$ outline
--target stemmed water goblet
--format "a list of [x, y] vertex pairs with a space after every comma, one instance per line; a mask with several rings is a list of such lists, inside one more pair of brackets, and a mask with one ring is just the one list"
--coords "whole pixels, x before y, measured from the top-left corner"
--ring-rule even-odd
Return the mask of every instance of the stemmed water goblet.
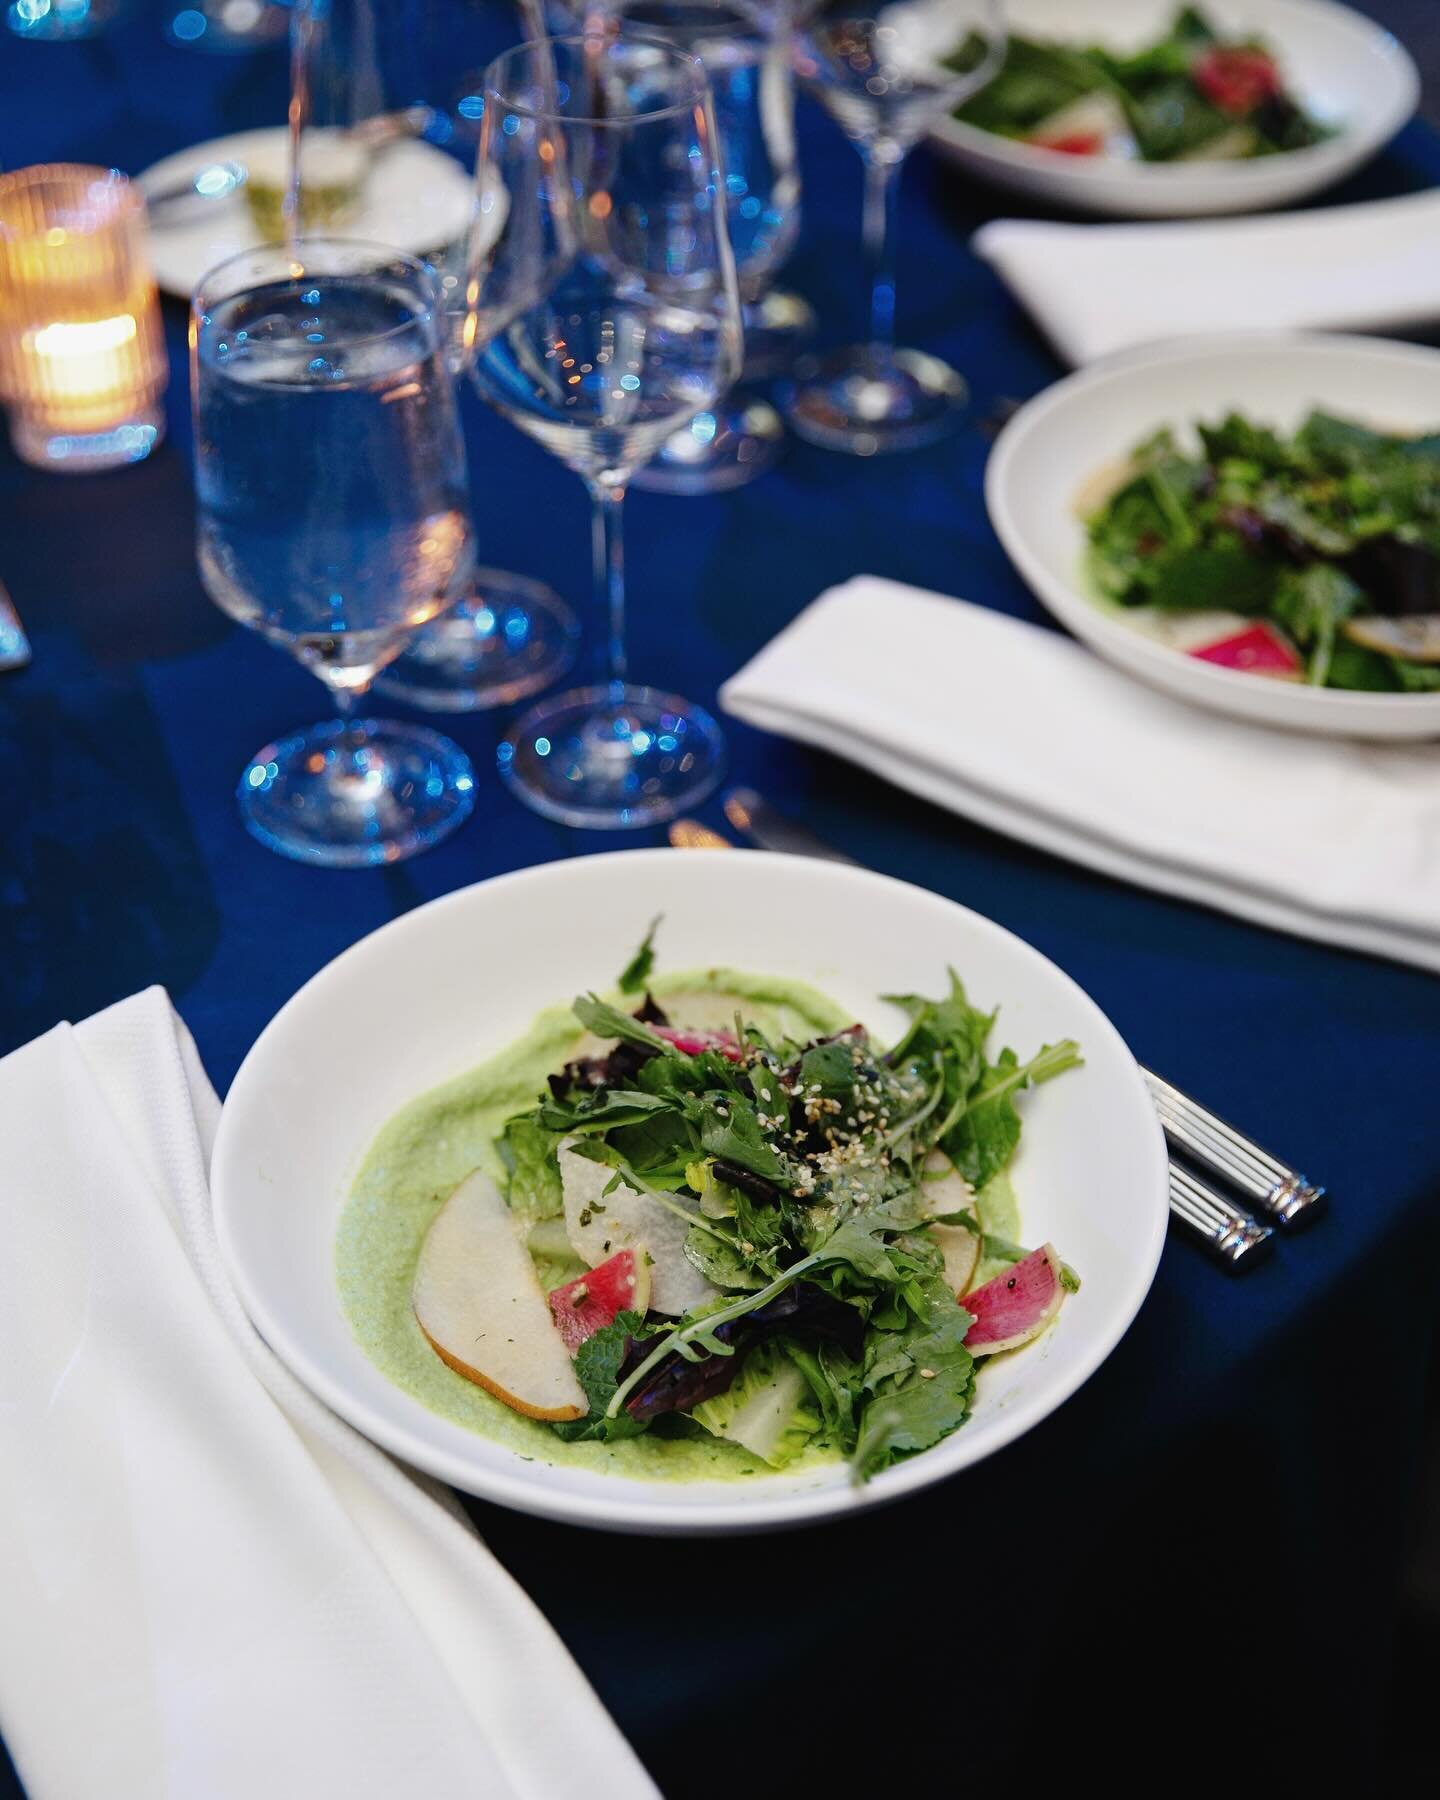
[[[462, 378], [474, 348], [467, 266], [476, 202], [475, 167], [480, 135], [481, 74], [497, 52], [521, 38], [545, 35], [539, 0], [298, 0], [293, 58], [291, 216], [297, 218], [308, 144], [334, 132], [394, 133], [394, 151], [406, 154], [415, 185], [416, 212], [435, 239], [424, 247], [441, 278], [449, 324], [448, 351], [452, 373]], [[515, 704], [554, 683], [572, 665], [580, 636], [576, 615], [546, 585], [524, 576], [482, 566], [471, 594], [414, 637], [407, 650], [376, 684], [380, 691], [429, 710], [460, 711]]]
[[384, 246], [303, 238], [294, 246], [242, 252], [206, 275], [191, 304], [191, 368], [195, 431], [198, 559], [204, 585], [219, 608], [291, 653], [324, 682], [341, 716], [260, 750], [242, 775], [238, 797], [246, 825], [268, 847], [303, 861], [339, 867], [392, 862], [438, 841], [463, 820], [474, 803], [470, 763], [451, 742], [422, 727], [354, 718], [354, 703], [415, 632], [465, 592], [474, 568], [465, 459], [445, 351], [443, 310], [433, 270]]
[[764, 317], [763, 304], [775, 272], [788, 255], [798, 234], [800, 187], [794, 131], [794, 84], [789, 23], [745, 0], [603, 0], [604, 16], [620, 29], [666, 39], [699, 59], [710, 82], [724, 165], [728, 224], [746, 325], [746, 365], [741, 384], [712, 411], [703, 412], [672, 437], [634, 477], [634, 486], [662, 492], [699, 493], [729, 489], [753, 479], [772, 464], [784, 443], [780, 414], [757, 392], [744, 386], [744, 374], [766, 372], [752, 365], [750, 319]]
[[970, 25], [973, 54], [959, 70], [941, 60], [956, 35], [954, 18], [944, 16], [945, 43], [937, 43], [920, 8], [900, 5], [878, 11], [865, 0], [822, 0], [800, 26], [796, 65], [802, 77], [855, 144], [866, 170], [863, 234], [872, 287], [870, 341], [801, 364], [783, 407], [797, 434], [824, 447], [866, 456], [929, 444], [952, 428], [966, 391], [961, 375], [934, 355], [895, 345], [895, 262], [897, 197], [904, 159], [922, 133], [990, 80], [1004, 57], [1002, 0], [966, 0], [957, 20]]
[[479, 298], [473, 380], [488, 401], [581, 477], [592, 499], [595, 601], [605, 650], [600, 683], [542, 700], [511, 728], [499, 750], [501, 773], [523, 800], [546, 816], [581, 826], [630, 826], [672, 817], [710, 790], [723, 770], [723, 741], [714, 720], [699, 706], [627, 680], [621, 523], [624, 493], [632, 475], [678, 428], [717, 405], [740, 371], [740, 302], [728, 234], [718, 137], [710, 91], [699, 61], [669, 42], [606, 30], [524, 45], [500, 57], [486, 73], [480, 161], [483, 207], [473, 277]]

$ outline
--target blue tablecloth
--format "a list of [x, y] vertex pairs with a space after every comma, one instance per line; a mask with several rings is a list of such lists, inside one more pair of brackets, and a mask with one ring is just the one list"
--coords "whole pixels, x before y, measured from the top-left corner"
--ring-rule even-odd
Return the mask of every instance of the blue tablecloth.
[[[1086, 1771], [1139, 1781], [1136, 1720], [1179, 1740], [1164, 1769], [1354, 1772], [1375, 1766], [1403, 1519], [1437, 1268], [1436, 983], [1431, 977], [1283, 938], [1068, 867], [903, 796], [843, 764], [732, 726], [734, 768], [863, 861], [966, 902], [1030, 939], [1091, 991], [1140, 1055], [1332, 1184], [1333, 1214], [1244, 1281], [1229, 1281], [1178, 1238], [1134, 1330], [1084, 1392], [1030, 1438], [937, 1491], [856, 1523], [797, 1536], [697, 1544], [621, 1542], [475, 1505], [487, 1541], [550, 1616], [673, 1800], [741, 1792], [927, 1793], [1015, 1773], [1026, 1789]], [[472, 823], [442, 849], [384, 873], [335, 874], [284, 863], [245, 836], [230, 798], [242, 762], [264, 741], [325, 711], [312, 679], [211, 607], [194, 570], [183, 309], [168, 303], [170, 441], [147, 465], [94, 479], [33, 474], [0, 449], [0, 568], [34, 641], [34, 666], [0, 681], [0, 1050], [157, 980], [174, 994], [220, 1090], [279, 1003], [336, 953], [402, 910], [500, 870], [620, 844], [539, 821], [486, 779]], [[635, 673], [710, 703], [721, 681], [824, 586], [864, 570], [963, 595], [1032, 619], [1040, 614], [988, 528], [981, 495], [987, 415], [1055, 379], [1057, 363], [965, 240], [996, 204], [920, 153], [905, 180], [899, 286], [902, 333], [965, 369], [975, 392], [970, 423], [942, 448], [882, 462], [852, 461], [795, 445], [756, 486], [714, 500], [633, 496], [629, 516]], [[138, 12], [91, 46], [0, 43], [0, 163], [68, 157], [130, 168], [215, 132], [279, 118], [286, 84], [283, 55], [216, 59], [165, 45], [154, 12]], [[587, 510], [575, 479], [504, 423], [471, 405], [467, 424], [482, 558], [536, 575], [582, 601], [587, 583]], [[828, 339], [855, 334], [863, 317], [858, 158], [808, 104], [801, 119], [807, 219], [789, 279], [820, 302]], [[1338, 200], [1427, 186], [1440, 177], [1440, 141], [1416, 125]], [[454, 735], [488, 770], [498, 727], [485, 717], [453, 722]]]

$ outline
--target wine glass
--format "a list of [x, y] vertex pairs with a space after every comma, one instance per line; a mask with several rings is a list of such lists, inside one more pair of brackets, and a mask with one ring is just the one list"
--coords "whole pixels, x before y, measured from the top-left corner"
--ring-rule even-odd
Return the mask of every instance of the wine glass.
[[[476, 206], [475, 167], [480, 135], [481, 75], [494, 56], [521, 36], [544, 36], [538, 0], [299, 0], [293, 46], [291, 217], [297, 218], [307, 147], [340, 134], [374, 146], [368, 192], [385, 191], [440, 273], [450, 327], [449, 356], [453, 374], [462, 375], [474, 346], [469, 328], [466, 268]], [[380, 691], [429, 710], [462, 711], [514, 704], [554, 683], [574, 663], [580, 628], [573, 611], [541, 582], [488, 567], [477, 569], [474, 591], [420, 633], [377, 685]]]
[[959, 373], [931, 354], [895, 346], [896, 201], [904, 159], [918, 137], [992, 78], [1002, 61], [1005, 43], [1001, 0], [967, 0], [958, 11], [959, 23], [972, 25], [963, 69], [951, 68], [942, 59], [956, 38], [957, 12], [943, 9], [935, 15], [943, 38], [938, 43], [924, 10], [902, 5], [867, 12], [865, 0], [825, 0], [800, 26], [796, 69], [859, 150], [865, 170], [863, 237], [872, 283], [870, 342], [798, 364], [795, 382], [783, 400], [787, 419], [799, 435], [820, 446], [862, 455], [899, 451], [931, 443], [951, 429], [967, 389]]
[[482, 215], [493, 227], [475, 234], [479, 345], [471, 376], [486, 399], [581, 477], [592, 499], [595, 596], [606, 646], [602, 683], [541, 701], [511, 728], [499, 751], [501, 774], [522, 799], [546, 816], [580, 826], [630, 826], [673, 817], [715, 785], [723, 767], [723, 739], [707, 712], [673, 695], [626, 683], [621, 506], [630, 477], [681, 425], [718, 404], [740, 371], [740, 302], [727, 227], [718, 138], [708, 84], [698, 61], [671, 43], [623, 34], [596, 32], [524, 45], [499, 58], [486, 73], [481, 147]]
[[[727, 217], [742, 305], [757, 306], [798, 235], [800, 185], [794, 134], [794, 87], [789, 32], [745, 0], [607, 0], [608, 19], [622, 30], [666, 39], [700, 60], [710, 83], [724, 164]], [[635, 476], [636, 486], [663, 492], [698, 493], [725, 490], [754, 479], [773, 463], [783, 444], [783, 426], [776, 410], [758, 394], [740, 387], [713, 410], [700, 413], [669, 440]]]
[[210, 271], [194, 294], [190, 331], [200, 571], [209, 595], [222, 610], [293, 654], [328, 686], [341, 717], [261, 749], [243, 773], [238, 796], [245, 824], [269, 848], [311, 863], [348, 867], [393, 862], [439, 840], [461, 823], [474, 803], [470, 763], [450, 741], [420, 727], [353, 718], [353, 703], [416, 630], [461, 596], [471, 579], [473, 559], [464, 452], [445, 355], [443, 310], [432, 270], [383, 246], [303, 238], [295, 246], [244, 251]]

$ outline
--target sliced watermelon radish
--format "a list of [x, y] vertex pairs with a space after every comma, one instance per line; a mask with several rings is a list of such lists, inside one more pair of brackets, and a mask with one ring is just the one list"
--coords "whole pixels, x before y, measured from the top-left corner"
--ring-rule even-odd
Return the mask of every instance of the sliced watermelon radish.
[[1243, 631], [1189, 651], [1190, 656], [1224, 668], [1278, 679], [1299, 680], [1302, 674], [1301, 660], [1292, 645], [1277, 632], [1264, 623], [1256, 623]]
[[743, 1061], [743, 1053], [733, 1034], [723, 1031], [705, 1031], [665, 1026], [651, 1026], [654, 1034], [670, 1043], [684, 1054], [699, 1055], [710, 1049], [726, 1059], [737, 1063]]
[[1264, 49], [1247, 46], [1219, 46], [1202, 53], [1191, 67], [1191, 77], [1196, 87], [1218, 110], [1232, 117], [1246, 117], [1268, 101], [1279, 98], [1283, 90], [1280, 75], [1273, 57]]
[[629, 1309], [643, 1314], [648, 1307], [650, 1288], [650, 1266], [643, 1251], [626, 1248], [573, 1281], [551, 1291], [548, 1298], [555, 1324], [567, 1350], [573, 1355], [581, 1343], [612, 1322], [619, 1313]]
[[974, 1354], [990, 1355], [1021, 1345], [1037, 1335], [1057, 1314], [1065, 1296], [1059, 1256], [1048, 1243], [1009, 1267], [978, 1288], [964, 1295], [961, 1304], [975, 1318], [965, 1338], [965, 1347]]
[[1036, 137], [1031, 140], [1044, 148], [1062, 154], [1086, 157], [1098, 156], [1104, 153], [1106, 142], [1104, 135], [1097, 131], [1080, 131], [1057, 137]]

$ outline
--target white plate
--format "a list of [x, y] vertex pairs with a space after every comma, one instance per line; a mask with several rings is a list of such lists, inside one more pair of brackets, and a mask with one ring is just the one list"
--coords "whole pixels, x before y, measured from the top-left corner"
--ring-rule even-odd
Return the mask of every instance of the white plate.
[[[416, 255], [426, 255], [454, 243], [467, 231], [472, 207], [472, 180], [460, 163], [435, 147], [418, 141], [400, 141], [373, 158], [360, 204], [353, 216], [335, 230], [337, 236], [374, 241]], [[204, 275], [225, 258], [262, 243], [242, 193], [218, 204], [214, 216], [180, 226], [152, 227], [149, 237], [152, 262], [160, 288], [187, 301]], [[245, 163], [262, 154], [271, 161], [286, 143], [284, 126], [235, 134], [198, 145], [161, 160], [135, 179], [144, 192], [155, 192], [179, 184], [210, 163], [231, 160]]]
[[1136, 444], [1160, 427], [1215, 421], [1232, 409], [1285, 430], [1294, 430], [1314, 406], [1399, 432], [1425, 432], [1440, 425], [1440, 350], [1359, 337], [1299, 333], [1231, 335], [1174, 341], [1105, 359], [1045, 390], [1013, 416], [994, 446], [986, 475], [986, 503], [992, 523], [1009, 555], [1036, 594], [1060, 623], [1111, 661], [1182, 699], [1251, 721], [1314, 733], [1365, 738], [1420, 739], [1440, 736], [1440, 694], [1377, 694], [1315, 688], [1219, 668], [1147, 637], [1115, 607], [1095, 597], [1085, 582], [1086, 534], [1076, 502], [1097, 473], [1123, 460]]
[[[1380, 26], [1332, 0], [1203, 0], [1203, 10], [1225, 34], [1263, 36], [1275, 50], [1288, 88], [1311, 114], [1338, 129], [1337, 137], [1304, 150], [1251, 160], [1154, 164], [1072, 156], [1009, 140], [947, 117], [929, 133], [930, 142], [966, 171], [1049, 205], [1118, 217], [1173, 217], [1246, 211], [1295, 203], [1340, 181], [1375, 154], [1414, 113], [1419, 97], [1419, 77], [1409, 54]], [[1018, 34], [1081, 44], [1098, 41], [1131, 50], [1160, 36], [1172, 22], [1178, 0], [1004, 0], [1007, 27]], [[962, 39], [976, 0], [908, 0], [888, 13], [932, 54], [943, 55]]]
[[[468, 1492], [535, 1514], [605, 1528], [652, 1533], [744, 1531], [854, 1513], [951, 1476], [1029, 1430], [1077, 1389], [1110, 1353], [1137, 1313], [1156, 1269], [1167, 1222], [1166, 1154], [1154, 1111], [1130, 1053], [1094, 1002], [1042, 956], [1006, 931], [944, 898], [861, 869], [772, 855], [651, 850], [585, 856], [493, 879], [417, 909], [365, 939], [318, 974], [269, 1024], [239, 1071], [226, 1101], [211, 1166], [220, 1245], [253, 1321], [279, 1355], [333, 1409], [400, 1458]], [[1016, 1176], [1027, 1242], [1054, 1241], [1085, 1283], [1044, 1339], [982, 1372], [974, 1417], [945, 1442], [856, 1489], [844, 1465], [747, 1481], [653, 1482], [533, 1461], [432, 1413], [392, 1383], [365, 1357], [342, 1314], [334, 1272], [336, 1219], [348, 1185], [374, 1134], [399, 1106], [517, 1038], [543, 1005], [612, 980], [655, 913], [663, 913], [662, 966], [678, 969], [720, 962], [812, 981], [881, 1033], [898, 1033], [902, 1015], [876, 997], [883, 992], [938, 991], [948, 962], [960, 971], [976, 1004], [1002, 1007], [996, 1038], [1026, 1051], [1070, 1034], [1081, 1042], [1086, 1064], [1030, 1096]]]

